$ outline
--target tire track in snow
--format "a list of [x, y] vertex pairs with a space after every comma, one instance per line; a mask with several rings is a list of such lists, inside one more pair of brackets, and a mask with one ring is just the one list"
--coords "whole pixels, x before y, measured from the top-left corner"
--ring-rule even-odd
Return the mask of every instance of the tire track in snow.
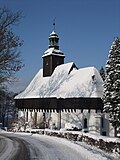
[[1, 140], [2, 138], [2, 147], [0, 147], [1, 148], [0, 151], [0, 160], [30, 160], [30, 156], [29, 151], [27, 148], [25, 144], [27, 143], [23, 141], [25, 140], [22, 140], [16, 137], [13, 136], [15, 135], [12, 136], [8, 134], [3, 134]]
[[12, 154], [15, 154], [13, 153], [14, 147], [13, 143], [9, 138], [2, 136], [0, 136], [2, 142], [2, 146], [0, 148], [0, 160], [9, 160]]
[[[18, 146], [18, 147], [15, 154], [12, 156], [13, 157], [6, 160], [85, 160], [86, 159], [82, 157], [80, 152], [77, 152], [72, 148], [62, 143], [60, 143], [61, 139], [54, 140], [55, 138], [50, 137], [42, 135], [38, 138], [37, 135], [32, 135], [34, 136], [28, 135], [23, 134], [25, 135], [13, 134], [14, 133], [10, 134], [6, 134], [6, 135], [9, 139], [10, 140], [14, 142], [13, 145], [13, 147], [14, 149], [17, 142]], [[5, 160], [7, 159], [3, 159]]]

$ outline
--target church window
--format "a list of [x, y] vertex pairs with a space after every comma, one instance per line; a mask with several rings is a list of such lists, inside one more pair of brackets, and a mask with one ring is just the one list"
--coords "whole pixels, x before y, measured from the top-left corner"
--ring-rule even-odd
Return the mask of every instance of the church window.
[[105, 118], [101, 117], [101, 127], [104, 128], [104, 119]]
[[85, 118], [84, 121], [84, 128], [87, 128], [87, 118]]

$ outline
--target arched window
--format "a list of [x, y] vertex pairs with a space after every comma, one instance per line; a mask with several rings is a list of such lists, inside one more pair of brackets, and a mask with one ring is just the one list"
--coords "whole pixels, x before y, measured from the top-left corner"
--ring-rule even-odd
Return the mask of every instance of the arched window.
[[84, 128], [87, 128], [87, 118], [85, 118], [84, 121]]
[[104, 128], [104, 117], [101, 117], [101, 128]]

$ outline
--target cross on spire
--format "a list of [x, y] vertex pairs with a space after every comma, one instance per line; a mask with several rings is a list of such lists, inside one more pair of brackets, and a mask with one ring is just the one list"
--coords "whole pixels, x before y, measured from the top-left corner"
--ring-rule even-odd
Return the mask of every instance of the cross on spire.
[[55, 32], [55, 17], [53, 20], [53, 29]]

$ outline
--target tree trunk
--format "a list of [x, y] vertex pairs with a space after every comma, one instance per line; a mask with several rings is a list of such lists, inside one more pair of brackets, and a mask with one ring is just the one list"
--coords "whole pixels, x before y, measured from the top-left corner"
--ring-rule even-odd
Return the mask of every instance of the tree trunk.
[[3, 113], [2, 118], [2, 127], [5, 127], [5, 115]]

